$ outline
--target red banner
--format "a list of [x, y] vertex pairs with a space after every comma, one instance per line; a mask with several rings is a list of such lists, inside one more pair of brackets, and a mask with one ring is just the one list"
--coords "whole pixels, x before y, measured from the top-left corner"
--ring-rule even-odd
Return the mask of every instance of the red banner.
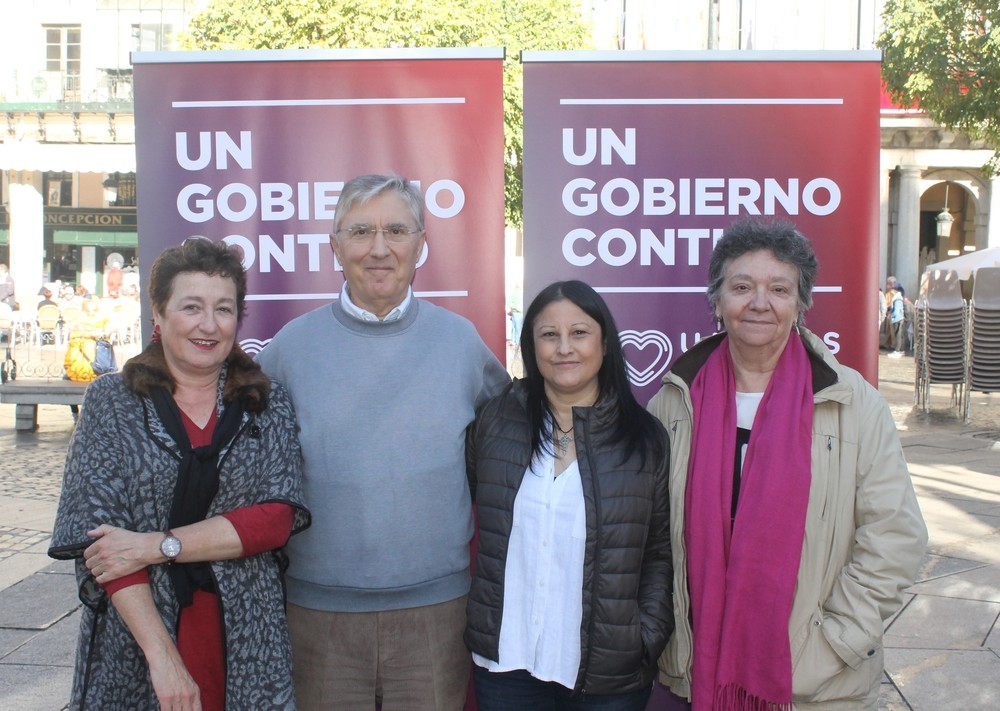
[[505, 340], [503, 259], [504, 235], [502, 49], [444, 50], [360, 50], [134, 53], [139, 258], [144, 284], [153, 260], [162, 250], [196, 234], [240, 246], [249, 280], [248, 312], [239, 337], [245, 349], [254, 354], [287, 321], [336, 297], [344, 280], [328, 243], [337, 199], [345, 181], [361, 173], [397, 173], [418, 182], [425, 191], [427, 244], [413, 283], [415, 293], [472, 320], [489, 347], [503, 360]]
[[554, 280], [576, 278], [593, 285], [608, 300], [619, 326], [632, 381], [642, 403], [654, 394], [673, 359], [716, 328], [705, 293], [710, 254], [723, 229], [741, 215], [778, 216], [792, 221], [811, 240], [821, 264], [807, 327], [817, 333], [844, 364], [857, 368], [873, 383], [877, 377], [877, 292], [880, 63], [877, 52], [742, 52], [524, 52], [524, 221], [525, 301]]

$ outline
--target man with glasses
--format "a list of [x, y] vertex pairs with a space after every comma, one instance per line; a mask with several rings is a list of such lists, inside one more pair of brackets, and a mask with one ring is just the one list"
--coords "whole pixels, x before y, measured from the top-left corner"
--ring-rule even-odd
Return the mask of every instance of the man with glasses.
[[414, 296], [410, 285], [425, 242], [423, 198], [418, 188], [402, 177], [367, 175], [348, 180], [338, 200], [331, 243], [346, 278], [338, 300], [291, 321], [257, 357], [265, 371], [289, 389], [301, 428], [307, 505], [313, 513], [313, 527], [289, 542], [288, 599], [298, 708], [303, 709], [383, 709], [458, 710], [464, 706], [470, 657], [462, 641], [469, 580], [469, 544], [473, 530], [470, 496], [465, 475], [464, 433], [478, 406], [510, 382], [507, 373], [468, 320]]

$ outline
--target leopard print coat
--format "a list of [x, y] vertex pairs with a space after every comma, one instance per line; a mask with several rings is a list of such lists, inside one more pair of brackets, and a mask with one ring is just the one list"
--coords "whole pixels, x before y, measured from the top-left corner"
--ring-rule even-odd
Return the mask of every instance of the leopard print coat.
[[[101, 376], [88, 387], [79, 421], [70, 443], [50, 555], [60, 558], [76, 558], [76, 573], [83, 609], [71, 703], [71, 709], [158, 709], [146, 662], [134, 638], [83, 563], [82, 552], [88, 542], [86, 532], [103, 522], [136, 531], [166, 531], [180, 454], [147, 395], [151, 384], [171, 384], [158, 346], [151, 346], [121, 373]], [[295, 709], [284, 595], [284, 552], [272, 551], [253, 556], [211, 563], [223, 615], [226, 662], [226, 709]], [[295, 507], [294, 533], [308, 527], [310, 519], [301, 492], [302, 461], [293, 410], [284, 388], [269, 382], [247, 356], [235, 349], [221, 372], [218, 394], [219, 406], [236, 396], [243, 399], [246, 411], [238, 433], [220, 456], [220, 487], [208, 516], [263, 502], [285, 502]], [[175, 634], [179, 612], [164, 566], [148, 567], [153, 598], [166, 628]]]

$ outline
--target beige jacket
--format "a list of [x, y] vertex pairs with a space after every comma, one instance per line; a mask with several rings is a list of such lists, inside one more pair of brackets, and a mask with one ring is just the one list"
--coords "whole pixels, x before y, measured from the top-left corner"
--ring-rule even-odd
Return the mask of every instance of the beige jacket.
[[[912, 584], [927, 545], [927, 534], [891, 414], [882, 396], [855, 371], [840, 365], [817, 337], [802, 328], [801, 332], [812, 362], [815, 405], [812, 450], [812, 478], [807, 511], [805, 537], [789, 627], [793, 667], [793, 702], [796, 709], [875, 709], [883, 666], [882, 639], [884, 622], [900, 608], [903, 589]], [[719, 335], [699, 342], [676, 362], [647, 408], [666, 426], [671, 438], [670, 493], [670, 519], [674, 565], [674, 608], [676, 627], [660, 660], [660, 680], [679, 695], [690, 698], [692, 655], [692, 638], [684, 529], [685, 492], [692, 433], [692, 408], [689, 387], [698, 370], [723, 338]]]

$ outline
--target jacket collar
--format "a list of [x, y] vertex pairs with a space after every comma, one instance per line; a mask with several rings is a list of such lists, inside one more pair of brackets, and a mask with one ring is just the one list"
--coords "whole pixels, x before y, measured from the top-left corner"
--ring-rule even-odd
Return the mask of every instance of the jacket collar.
[[[266, 409], [270, 394], [270, 381], [258, 364], [247, 355], [238, 345], [234, 345], [220, 372], [220, 403], [240, 399], [246, 412], [260, 413]], [[162, 343], [151, 343], [139, 354], [128, 360], [122, 370], [126, 385], [130, 390], [143, 397], [148, 397], [153, 387], [163, 387], [172, 394], [175, 389], [175, 384], [164, 357]]]
[[[572, 407], [574, 419], [579, 416], [599, 427], [613, 422], [616, 415], [614, 402], [600, 401], [588, 407], [578, 406]], [[517, 378], [509, 385], [516, 400], [522, 407], [526, 407], [527, 393], [526, 379]]]

